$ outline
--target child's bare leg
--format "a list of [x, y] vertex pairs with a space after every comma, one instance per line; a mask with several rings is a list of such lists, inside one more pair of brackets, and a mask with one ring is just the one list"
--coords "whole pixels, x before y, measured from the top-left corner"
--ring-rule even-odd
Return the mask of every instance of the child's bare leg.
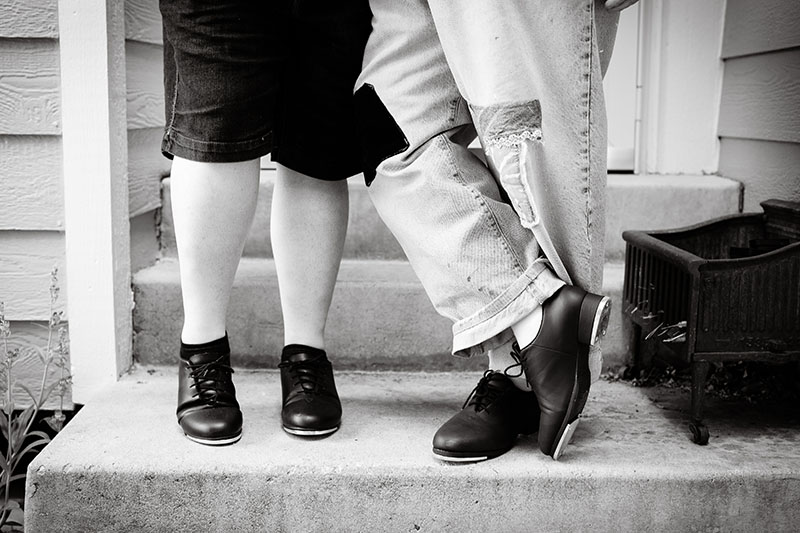
[[348, 190], [346, 180], [336, 181], [318, 180], [279, 165], [273, 196], [271, 216], [271, 239], [278, 277], [283, 315], [285, 344], [300, 344], [324, 350], [324, 330], [342, 255], [348, 219]]
[[179, 259], [184, 318], [181, 340], [188, 344], [201, 344], [223, 337], [226, 332], [226, 315], [234, 277], [242, 252], [245, 240], [253, 219], [257, 199], [259, 166], [258, 160], [233, 163], [201, 163], [175, 157], [172, 165], [171, 186], [172, 206]]

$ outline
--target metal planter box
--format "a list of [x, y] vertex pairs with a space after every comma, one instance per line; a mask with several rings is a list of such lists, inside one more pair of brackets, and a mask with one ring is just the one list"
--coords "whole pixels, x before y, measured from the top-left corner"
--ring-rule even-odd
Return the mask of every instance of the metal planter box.
[[769, 199], [761, 204], [765, 212], [724, 217], [689, 227], [662, 231], [627, 231], [622, 234], [626, 244], [623, 316], [633, 324], [636, 364], [648, 367], [655, 356], [677, 366], [691, 366], [692, 379], [690, 428], [694, 443], [708, 443], [708, 430], [702, 420], [705, 383], [712, 362], [749, 360], [772, 362], [800, 360], [800, 203]]

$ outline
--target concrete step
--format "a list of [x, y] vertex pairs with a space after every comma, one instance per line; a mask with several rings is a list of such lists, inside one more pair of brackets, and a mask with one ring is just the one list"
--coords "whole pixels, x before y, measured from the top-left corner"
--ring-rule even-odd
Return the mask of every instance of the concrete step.
[[612, 174], [608, 176], [606, 230], [606, 261], [624, 261], [625, 245], [621, 232], [628, 230], [670, 229], [691, 225], [721, 216], [739, 213], [742, 205], [742, 187], [739, 182], [718, 176], [700, 175], [634, 175]]
[[[740, 183], [716, 176], [670, 175], [634, 175], [612, 174], [608, 177], [607, 197], [606, 260], [621, 261], [624, 256], [624, 243], [621, 237], [622, 231], [630, 229], [668, 229], [696, 223], [715, 217], [739, 212], [741, 200]], [[350, 211], [348, 232], [343, 257], [350, 258], [402, 260], [406, 258], [399, 245], [380, 219], [370, 201], [362, 178], [350, 178]], [[265, 169], [262, 173], [256, 217], [245, 247], [245, 255], [253, 257], [272, 257], [269, 235], [269, 212], [274, 182], [274, 170]], [[163, 254], [168, 257], [175, 257], [174, 231], [170, 206], [170, 182], [167, 178], [163, 184], [164, 199], [161, 226], [161, 242]]]
[[242, 441], [228, 448], [203, 447], [184, 438], [175, 421], [175, 375], [172, 368], [140, 368], [89, 402], [28, 467], [25, 527], [27, 533], [95, 531], [111, 532], [414, 531], [648, 531], [793, 531], [800, 519], [800, 417], [718, 400], [708, 402], [709, 446], [692, 445], [686, 428], [688, 392], [672, 389], [638, 389], [622, 383], [598, 382], [593, 386], [583, 419], [563, 459], [556, 463], [538, 451], [533, 437], [522, 437], [514, 449], [494, 460], [468, 465], [445, 465], [430, 457], [431, 438], [437, 427], [458, 410], [480, 373], [339, 373], [337, 379], [345, 413], [342, 428], [327, 439], [305, 440], [284, 433], [279, 424], [280, 398], [278, 375], [270, 371], [241, 371], [234, 374], [246, 423]]
[[[407, 261], [345, 260], [341, 266], [327, 325], [327, 351], [339, 369], [439, 370], [480, 368], [486, 363], [484, 358], [460, 359], [451, 356], [452, 323], [437, 314]], [[278, 361], [283, 339], [282, 320], [274, 261], [266, 258], [244, 258], [239, 267], [229, 308], [228, 329], [232, 345], [232, 361], [235, 366], [246, 367], [274, 368]], [[135, 273], [133, 281], [136, 305], [134, 312], [134, 350], [136, 361], [145, 364], [172, 364], [177, 362], [182, 310], [178, 265], [176, 260], [165, 259], [153, 266]], [[620, 366], [628, 361], [629, 347], [621, 329], [621, 305], [623, 270], [622, 264], [608, 264], [605, 270], [605, 293], [612, 297], [615, 307], [603, 348], [606, 369]]]

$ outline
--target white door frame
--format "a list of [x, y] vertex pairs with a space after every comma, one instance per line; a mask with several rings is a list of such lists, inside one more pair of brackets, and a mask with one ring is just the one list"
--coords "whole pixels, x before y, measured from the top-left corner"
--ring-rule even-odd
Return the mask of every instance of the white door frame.
[[637, 115], [637, 85], [640, 20], [639, 13], [640, 5], [636, 4], [621, 13], [612, 58], [603, 80], [608, 127], [608, 172], [625, 172], [634, 170], [635, 142], [635, 127]]
[[639, 50], [637, 80], [637, 113], [635, 135], [635, 158], [634, 173], [639, 174], [712, 174], [718, 171], [719, 142], [717, 132], [722, 83], [723, 67], [721, 56], [722, 31], [724, 24], [725, 0], [642, 0], [639, 4]]

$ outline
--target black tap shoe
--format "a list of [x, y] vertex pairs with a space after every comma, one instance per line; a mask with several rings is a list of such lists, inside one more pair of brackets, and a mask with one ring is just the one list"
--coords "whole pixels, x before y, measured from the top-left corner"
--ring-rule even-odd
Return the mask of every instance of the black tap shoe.
[[201, 352], [193, 354], [187, 358], [181, 358], [179, 365], [179, 378], [177, 419], [186, 437], [195, 442], [207, 445], [223, 445], [232, 444], [241, 439], [243, 418], [235, 394], [235, 389], [232, 379], [233, 370], [230, 365], [230, 354], [226, 353]]
[[433, 438], [433, 453], [435, 458], [449, 462], [476, 462], [496, 457], [510, 450], [519, 434], [530, 434], [537, 431], [539, 407], [534, 393], [520, 390], [502, 373], [488, 370], [470, 394], [461, 411], [456, 414], [440, 427]]
[[543, 304], [543, 315], [541, 329], [533, 342], [521, 350], [516, 346], [527, 379], [537, 397], [541, 411], [538, 438], [541, 451], [557, 460], [572, 437], [587, 399], [591, 382], [589, 366], [589, 349], [606, 333], [611, 303], [608, 297], [593, 294], [573, 286], [564, 286]]
[[322, 350], [314, 350], [315, 353], [297, 352], [283, 355], [279, 366], [281, 378], [283, 401], [281, 416], [284, 431], [301, 436], [323, 436], [335, 432], [341, 424], [342, 409], [335, 385], [332, 366]]

